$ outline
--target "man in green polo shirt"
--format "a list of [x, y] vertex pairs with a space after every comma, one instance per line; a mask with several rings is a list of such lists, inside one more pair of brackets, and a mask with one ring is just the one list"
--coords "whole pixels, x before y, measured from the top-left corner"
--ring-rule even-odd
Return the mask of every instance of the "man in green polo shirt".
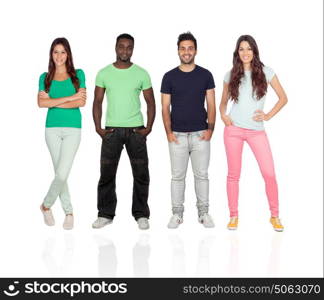
[[[149, 74], [143, 69], [130, 61], [134, 46], [134, 38], [128, 34], [122, 34], [117, 37], [116, 46], [116, 62], [107, 66], [99, 71], [96, 78], [95, 96], [93, 104], [93, 115], [96, 131], [102, 138], [101, 159], [101, 174], [98, 186], [98, 219], [92, 224], [92, 228], [100, 228], [112, 223], [115, 213], [117, 198], [115, 188], [116, 184], [115, 180], [119, 160], [124, 144], [131, 162], [134, 180], [133, 193], [132, 214], [137, 222], [140, 229], [149, 229], [148, 221], [150, 212], [148, 207], [149, 177], [148, 160], [146, 144], [146, 137], [151, 131], [155, 116], [155, 102], [154, 95]], [[145, 128], [141, 109], [140, 94], [142, 90], [147, 106], [147, 124]], [[102, 108], [102, 103], [106, 91], [107, 105], [105, 129], [101, 128]]]

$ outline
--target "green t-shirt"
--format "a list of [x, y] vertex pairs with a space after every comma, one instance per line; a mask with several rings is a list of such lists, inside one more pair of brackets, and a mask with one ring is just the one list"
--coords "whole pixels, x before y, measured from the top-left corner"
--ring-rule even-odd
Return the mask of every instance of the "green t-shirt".
[[[79, 108], [63, 108], [53, 107], [48, 109], [46, 121], [46, 127], [70, 127], [81, 128], [81, 113]], [[68, 78], [68, 79], [61, 81], [52, 80], [49, 91], [49, 97], [54, 99], [57, 98], [67, 97], [72, 95], [76, 93], [76, 91], [71, 79], [72, 78]], [[79, 80], [80, 88], [86, 88], [85, 83], [85, 75], [82, 69], [76, 69], [76, 75]], [[40, 76], [39, 81], [39, 91], [45, 91], [45, 80], [47, 73], [45, 72]]]
[[146, 70], [133, 63], [128, 69], [118, 69], [112, 63], [99, 71], [96, 77], [96, 86], [106, 89], [107, 102], [106, 121], [106, 126], [123, 127], [133, 127], [142, 126], [144, 123], [141, 111], [140, 94], [141, 91], [152, 87], [150, 77]]

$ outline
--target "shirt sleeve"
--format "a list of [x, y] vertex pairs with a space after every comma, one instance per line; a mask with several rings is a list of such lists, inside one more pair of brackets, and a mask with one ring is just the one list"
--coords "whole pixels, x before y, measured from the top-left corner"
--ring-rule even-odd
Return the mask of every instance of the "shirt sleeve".
[[161, 85], [161, 89], [160, 92], [166, 94], [171, 94], [172, 89], [171, 88], [171, 84], [169, 78], [169, 77], [166, 73], [163, 77]]
[[231, 72], [229, 71], [225, 74], [224, 79], [224, 81], [225, 83], [229, 83], [230, 81]]
[[45, 91], [45, 79], [47, 74], [46, 72], [42, 74], [41, 73], [39, 80], [39, 91]]
[[269, 67], [264, 66], [266, 67], [263, 68], [263, 72], [264, 71], [267, 83], [270, 83], [272, 79], [275, 75], [275, 74], [274, 70]]
[[215, 88], [215, 85], [213, 76], [211, 72], [208, 72], [208, 77], [207, 86], [206, 90], [207, 90]]
[[106, 88], [103, 78], [102, 73], [100, 70], [97, 74], [95, 82], [95, 85], [102, 88]]
[[144, 90], [148, 89], [152, 87], [151, 80], [151, 79], [147, 71], [144, 70], [143, 74], [142, 83], [142, 90]]
[[86, 88], [85, 77], [85, 75], [82, 69], [79, 69], [76, 71], [76, 75], [79, 80], [80, 86], [80, 88]]

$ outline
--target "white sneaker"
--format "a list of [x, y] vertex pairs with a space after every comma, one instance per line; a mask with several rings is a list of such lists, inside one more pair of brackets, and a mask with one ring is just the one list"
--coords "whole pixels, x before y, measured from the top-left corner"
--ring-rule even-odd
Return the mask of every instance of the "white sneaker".
[[205, 228], [211, 228], [215, 227], [212, 217], [207, 213], [204, 214], [198, 218], [198, 222], [203, 224]]
[[40, 206], [41, 211], [43, 214], [45, 224], [49, 226], [54, 226], [55, 224], [55, 222], [51, 209], [45, 210], [43, 209], [43, 205]]
[[65, 230], [69, 230], [73, 229], [74, 222], [74, 218], [73, 215], [69, 214], [67, 215], [66, 215], [64, 220], [63, 227]]
[[139, 229], [144, 230], [149, 229], [149, 225], [148, 218], [142, 217], [138, 219], [137, 220], [137, 221]]
[[174, 229], [178, 228], [178, 227], [182, 222], [183, 224], [183, 218], [178, 215], [179, 214], [174, 214], [170, 219], [170, 220], [167, 226], [169, 227], [167, 228]]
[[113, 221], [114, 220], [103, 217], [98, 217], [96, 221], [92, 224], [92, 228], [98, 229], [103, 227], [107, 225], [112, 223]]

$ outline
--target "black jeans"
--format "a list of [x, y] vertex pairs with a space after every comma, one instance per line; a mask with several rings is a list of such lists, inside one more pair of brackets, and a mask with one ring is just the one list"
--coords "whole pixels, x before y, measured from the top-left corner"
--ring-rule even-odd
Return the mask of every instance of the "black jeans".
[[116, 175], [118, 164], [122, 150], [125, 145], [130, 161], [134, 180], [133, 183], [133, 193], [132, 214], [136, 220], [141, 217], [149, 218], [150, 213], [149, 208], [147, 203], [149, 190], [149, 179], [148, 158], [146, 144], [146, 137], [134, 131], [143, 127], [130, 128], [118, 127], [106, 127], [106, 129], [113, 129], [113, 131], [106, 134], [102, 141], [101, 156], [101, 174], [98, 186], [98, 200], [97, 204], [98, 210], [98, 217], [103, 217], [113, 219], [115, 215], [115, 211], [117, 203], [116, 188]]

